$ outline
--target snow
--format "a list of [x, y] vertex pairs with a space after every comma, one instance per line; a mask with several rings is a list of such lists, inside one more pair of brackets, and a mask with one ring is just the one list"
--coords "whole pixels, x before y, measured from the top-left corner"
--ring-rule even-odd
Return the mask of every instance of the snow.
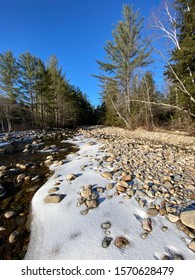
[[[97, 170], [98, 163], [96, 159], [101, 158], [105, 154], [99, 149], [101, 144], [88, 145], [89, 142], [96, 140], [84, 138], [83, 135], [78, 135], [71, 143], [78, 145], [80, 149], [78, 153], [68, 155], [63, 166], [52, 165], [51, 167], [55, 172], [53, 176], [39, 189], [33, 198], [32, 203], [32, 212], [31, 235], [30, 242], [25, 259], [29, 259], [62, 260], [66, 259], [73, 260], [84, 260], [88, 259], [93, 260], [109, 260], [114, 259], [123, 260], [149, 260], [162, 259], [163, 255], [180, 254], [186, 259], [194, 259], [194, 252], [187, 247], [191, 239], [186, 236], [183, 232], [178, 230], [175, 224], [170, 222], [164, 217], [159, 215], [151, 217], [153, 230], [146, 239], [142, 239], [141, 235], [144, 231], [141, 224], [142, 219], [147, 218], [146, 209], [140, 207], [134, 197], [129, 200], [124, 199], [122, 196], [114, 196], [110, 199], [106, 198], [115, 192], [114, 188], [111, 190], [100, 194], [99, 201], [100, 205], [96, 208], [92, 210], [86, 215], [79, 213], [87, 207], [83, 205], [77, 206], [80, 191], [82, 186], [91, 184], [94, 188], [98, 186], [103, 187], [108, 183], [115, 181], [104, 179]], [[59, 203], [43, 203], [44, 196], [48, 195], [48, 190], [54, 187], [56, 181], [60, 181], [59, 190], [55, 193], [65, 194], [65, 198]], [[106, 235], [105, 230], [101, 228], [101, 223], [110, 222], [111, 226], [106, 234], [114, 239], [108, 248], [102, 248], [102, 242]], [[121, 250], [114, 245], [114, 241], [119, 235], [129, 239], [129, 244]], [[66, 176], [72, 173], [77, 175], [76, 179], [70, 182], [66, 181]], [[163, 226], [167, 226], [168, 230], [165, 232], [161, 231]], [[82, 165], [86, 165], [85, 170], [81, 170]]]

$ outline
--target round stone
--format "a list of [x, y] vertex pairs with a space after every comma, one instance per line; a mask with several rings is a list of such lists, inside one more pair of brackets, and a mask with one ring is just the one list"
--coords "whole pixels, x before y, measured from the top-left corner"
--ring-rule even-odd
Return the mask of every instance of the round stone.
[[109, 222], [104, 222], [106, 223], [102, 223], [101, 226], [102, 229], [109, 229], [111, 227], [111, 223]]
[[129, 243], [129, 241], [124, 237], [117, 237], [114, 242], [115, 246], [119, 248], [121, 248], [126, 247]]

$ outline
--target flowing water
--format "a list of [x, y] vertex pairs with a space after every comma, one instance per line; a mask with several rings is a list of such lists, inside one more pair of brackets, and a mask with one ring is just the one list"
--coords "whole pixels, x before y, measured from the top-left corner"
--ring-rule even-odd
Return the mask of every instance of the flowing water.
[[[32, 140], [27, 142], [22, 141], [6, 146], [4, 153], [0, 154], [0, 168], [5, 170], [0, 170], [0, 187], [5, 190], [5, 194], [0, 196], [0, 259], [5, 260], [12, 259], [23, 259], [25, 255], [28, 245], [30, 233], [30, 206], [32, 198], [37, 190], [41, 187], [52, 174], [48, 167], [43, 163], [50, 154], [54, 160], [62, 160], [66, 158], [67, 154], [77, 151], [77, 147], [76, 147], [70, 143], [61, 143], [61, 141], [72, 137], [75, 131], [56, 132], [43, 135], [37, 139], [37, 144], [31, 145]], [[18, 177], [21, 174], [26, 177], [19, 181]], [[28, 148], [26, 152], [23, 152], [26, 146]]]

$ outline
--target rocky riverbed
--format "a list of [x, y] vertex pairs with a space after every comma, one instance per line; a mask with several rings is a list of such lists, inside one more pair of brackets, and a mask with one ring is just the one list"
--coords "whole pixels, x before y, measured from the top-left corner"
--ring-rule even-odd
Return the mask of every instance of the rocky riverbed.
[[31, 222], [30, 208], [31, 200], [35, 193], [47, 180], [53, 173], [49, 168], [52, 164], [59, 165], [63, 164], [63, 159], [65, 159], [66, 155], [78, 149], [74, 146], [66, 143], [61, 143], [61, 141], [70, 137], [74, 134], [71, 130], [52, 130], [50, 131], [28, 131], [8, 133], [0, 135], [1, 148], [0, 159], [0, 259], [23, 259], [25, 255], [28, 246], [30, 231], [30, 220]]
[[138, 131], [127, 131], [119, 128], [91, 127], [93, 128], [80, 129], [71, 142], [79, 146], [79, 151], [69, 156], [64, 164], [55, 168], [55, 173], [35, 195], [32, 201], [32, 207], [33, 219], [31, 225], [31, 238], [25, 259], [146, 259], [178, 260], [189, 259], [194, 259], [195, 245], [195, 202], [194, 137], [176, 133], [147, 132], [142, 130]]
[[[141, 237], [145, 239], [152, 230], [152, 224], [151, 217], [158, 215], [166, 217], [171, 223], [175, 223], [178, 229], [184, 232], [191, 240], [188, 247], [195, 252], [195, 138], [183, 134], [179, 132], [172, 133], [164, 132], [149, 132], [141, 130], [135, 131], [129, 131], [118, 128], [98, 128], [80, 131], [87, 137], [97, 139], [98, 142], [102, 143], [102, 151], [107, 152], [103, 158], [98, 159], [99, 163], [98, 170], [104, 178], [113, 180], [117, 183], [105, 185], [107, 190], [114, 188], [115, 190], [114, 194], [108, 197], [110, 199], [114, 196], [122, 196], [126, 201], [134, 197], [137, 201], [140, 208], [146, 208], [148, 218], [142, 221], [142, 226], [145, 231]], [[86, 190], [81, 192], [81, 199], [87, 199], [86, 194]], [[163, 259], [169, 259], [172, 257], [164, 255]], [[168, 229], [164, 227], [164, 232]]]

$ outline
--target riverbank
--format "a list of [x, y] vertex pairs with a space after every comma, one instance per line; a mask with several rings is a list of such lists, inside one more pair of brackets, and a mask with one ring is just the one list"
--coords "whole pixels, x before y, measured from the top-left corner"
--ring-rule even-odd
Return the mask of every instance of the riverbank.
[[54, 172], [53, 176], [36, 193], [32, 201], [32, 216], [30, 244], [25, 259], [32, 259], [149, 259], [194, 259], [195, 243], [195, 210], [194, 145], [194, 138], [184, 135], [140, 131], [130, 132], [117, 128], [95, 128], [81, 130], [71, 143], [76, 144], [80, 150], [75, 154], [68, 155], [62, 166], [50, 166]]

